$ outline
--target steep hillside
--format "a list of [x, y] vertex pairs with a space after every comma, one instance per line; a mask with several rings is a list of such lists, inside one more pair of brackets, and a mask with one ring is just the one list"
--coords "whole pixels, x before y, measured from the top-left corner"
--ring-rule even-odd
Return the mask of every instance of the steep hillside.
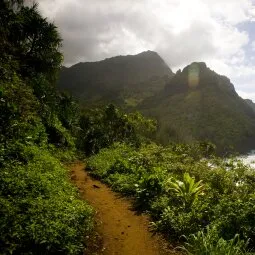
[[161, 93], [146, 100], [137, 107], [145, 114], [156, 117], [159, 121], [160, 128], [158, 132], [158, 136], [159, 140], [165, 143], [172, 141], [191, 142], [195, 140], [208, 140], [215, 143], [222, 150], [230, 146], [242, 151], [255, 146], [255, 113], [245, 100], [239, 97], [230, 81], [227, 77], [219, 75], [207, 67], [205, 63], [192, 63], [174, 76]]
[[68, 68], [64, 67], [61, 72], [58, 86], [61, 90], [65, 90], [70, 92], [74, 95], [79, 98], [81, 102], [92, 103], [100, 104], [98, 103], [114, 102], [120, 105], [134, 106], [145, 98], [149, 97], [153, 95], [164, 88], [166, 82], [173, 74], [169, 67], [165, 63], [161, 57], [156, 52], [150, 51], [146, 51], [137, 55], [119, 56], [107, 59], [97, 62], [92, 62], [80, 63]]

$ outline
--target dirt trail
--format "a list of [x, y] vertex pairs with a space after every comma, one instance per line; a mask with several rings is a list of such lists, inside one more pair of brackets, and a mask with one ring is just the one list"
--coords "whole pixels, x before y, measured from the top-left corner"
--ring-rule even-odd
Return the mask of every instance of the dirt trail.
[[87, 200], [95, 209], [97, 211], [96, 216], [97, 225], [96, 226], [96, 230], [101, 238], [101, 247], [95, 251], [95, 247], [89, 247], [86, 254], [123, 255], [156, 255], [177, 254], [172, 252], [166, 248], [167, 244], [157, 235], [152, 236], [152, 234], [148, 229], [148, 224], [149, 222], [147, 217], [143, 215], [137, 215], [134, 211], [130, 210], [132, 204], [127, 199], [122, 198], [112, 191], [105, 185], [89, 176], [84, 170], [84, 164], [80, 163], [76, 163], [71, 166], [72, 174], [72, 179], [78, 187], [81, 193], [83, 198]]

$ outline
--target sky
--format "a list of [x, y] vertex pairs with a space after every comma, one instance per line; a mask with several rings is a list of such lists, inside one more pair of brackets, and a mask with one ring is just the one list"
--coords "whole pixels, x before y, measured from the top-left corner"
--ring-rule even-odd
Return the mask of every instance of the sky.
[[172, 70], [176, 71], [195, 61], [206, 62], [208, 67], [220, 74], [228, 76], [231, 80], [240, 96], [252, 99], [255, 103], [255, 0], [39, 0], [39, 8], [42, 14], [57, 25], [63, 39], [64, 64], [69, 66], [78, 62], [95, 61], [119, 55], [136, 54], [148, 50], [156, 51], [162, 57]]

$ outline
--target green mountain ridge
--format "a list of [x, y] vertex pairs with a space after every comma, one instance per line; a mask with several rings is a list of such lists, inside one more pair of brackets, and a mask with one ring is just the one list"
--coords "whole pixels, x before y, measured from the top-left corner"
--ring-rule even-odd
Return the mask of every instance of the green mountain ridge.
[[62, 90], [70, 92], [77, 97], [83, 103], [91, 104], [96, 102], [96, 104], [111, 102], [114, 102], [120, 105], [134, 106], [145, 98], [149, 97], [160, 91], [165, 85], [168, 79], [173, 76], [173, 73], [160, 56], [155, 52], [151, 51], [147, 51], [136, 55], [120, 56], [115, 57], [96, 62], [91, 62], [79, 63], [68, 68], [64, 67], [61, 72], [58, 86]]

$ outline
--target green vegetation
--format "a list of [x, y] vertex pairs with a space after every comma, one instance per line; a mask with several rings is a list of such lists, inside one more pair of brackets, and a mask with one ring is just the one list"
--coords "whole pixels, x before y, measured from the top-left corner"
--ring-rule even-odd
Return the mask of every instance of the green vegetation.
[[187, 248], [184, 248], [184, 252], [185, 251], [190, 255], [208, 255], [206, 254], [215, 255], [240, 255], [247, 254], [247, 252], [246, 251], [249, 243], [242, 240], [240, 240], [239, 235], [234, 235], [236, 236], [232, 239], [228, 240], [224, 240], [223, 238], [219, 238], [217, 231], [215, 228], [211, 229], [207, 226], [206, 233], [204, 232], [206, 231], [200, 231], [196, 234], [192, 234], [188, 239], [189, 243], [186, 243]]
[[214, 156], [214, 146], [206, 143], [195, 143], [191, 145], [173, 145], [164, 147], [153, 144], [142, 145], [138, 150], [126, 144], [116, 143], [109, 148], [101, 149], [99, 153], [89, 158], [88, 165], [92, 175], [101, 179], [115, 190], [129, 196], [134, 197], [134, 206], [139, 210], [146, 211], [152, 216], [153, 222], [151, 226], [154, 230], [163, 232], [169, 240], [182, 243], [187, 242], [186, 249], [189, 254], [242, 254], [255, 248], [255, 208], [254, 183], [255, 175], [254, 170], [235, 159], [224, 160]]
[[55, 89], [55, 82], [62, 59], [62, 55], [59, 51], [61, 40], [55, 26], [42, 17], [38, 12], [37, 6], [25, 7], [21, 1], [1, 1], [0, 8], [0, 149], [0, 254], [82, 254], [84, 246], [84, 235], [89, 233], [92, 228], [93, 209], [80, 199], [77, 191], [70, 183], [68, 171], [62, 164], [60, 160], [71, 160], [75, 154], [75, 135], [77, 131], [77, 105], [70, 97], [64, 94], [59, 94]]
[[0, 182], [0, 209], [1, 254], [81, 254], [83, 250], [83, 245], [85, 233], [89, 233], [92, 228], [92, 209], [85, 203], [79, 199], [77, 191], [70, 183], [66, 170], [59, 161], [55, 158], [46, 150], [37, 146], [27, 145], [22, 148], [21, 153], [25, 156], [26, 164], [12, 161], [6, 162], [1, 169]]
[[137, 148], [141, 143], [149, 140], [147, 137], [153, 136], [156, 130], [156, 121], [144, 117], [138, 112], [126, 114], [111, 104], [105, 107], [92, 109], [83, 112], [80, 118], [79, 129], [77, 143], [77, 147], [88, 155], [95, 153], [98, 153], [101, 148], [109, 147], [111, 145], [115, 142], [125, 142]]

